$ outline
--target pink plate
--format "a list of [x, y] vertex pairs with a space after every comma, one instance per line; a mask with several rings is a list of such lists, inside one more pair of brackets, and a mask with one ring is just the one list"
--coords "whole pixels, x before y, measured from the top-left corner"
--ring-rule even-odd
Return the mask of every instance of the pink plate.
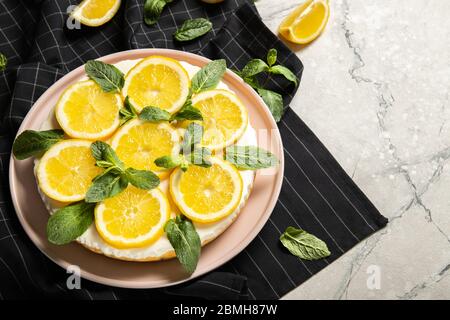
[[[239, 97], [248, 108], [251, 124], [259, 133], [258, 142], [261, 147], [271, 150], [280, 160], [280, 166], [270, 174], [266, 170], [257, 172], [253, 190], [247, 203], [234, 223], [219, 237], [203, 248], [198, 266], [194, 274], [187, 276], [176, 259], [158, 262], [126, 262], [113, 259], [94, 253], [75, 243], [64, 246], [56, 246], [49, 243], [46, 238], [46, 226], [48, 214], [38, 193], [33, 171], [33, 159], [19, 161], [11, 157], [9, 175], [12, 200], [19, 219], [25, 231], [38, 248], [47, 256], [61, 267], [66, 268], [70, 265], [76, 265], [80, 267], [82, 277], [100, 283], [113, 286], [131, 288], [153, 288], [174, 285], [200, 276], [224, 264], [243, 250], [256, 236], [270, 217], [280, 192], [283, 177], [284, 163], [282, 141], [276, 124], [267, 107], [259, 96], [235, 74], [231, 71], [227, 71], [223, 80]], [[58, 98], [65, 88], [85, 76], [83, 66], [74, 70], [58, 81], [43, 94], [31, 109], [20, 127], [19, 132], [29, 129], [38, 130], [54, 107]], [[161, 55], [184, 61], [201, 67], [211, 61], [201, 56], [179, 51], [163, 49], [141, 49], [112, 54], [99, 59], [111, 64], [124, 60], [144, 58], [150, 55]]]

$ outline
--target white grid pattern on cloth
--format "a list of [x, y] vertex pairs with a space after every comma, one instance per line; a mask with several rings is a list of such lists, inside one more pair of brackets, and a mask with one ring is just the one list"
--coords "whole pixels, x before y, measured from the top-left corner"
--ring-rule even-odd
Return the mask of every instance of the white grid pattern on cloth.
[[[226, 58], [230, 67], [241, 68], [251, 58], [264, 58], [263, 54], [273, 46], [279, 51], [278, 62], [291, 68], [301, 78], [303, 67], [297, 57], [278, 40], [262, 23], [253, 5], [247, 5], [235, 10], [248, 0], [231, 0], [215, 6], [215, 10], [205, 10], [200, 1], [179, 0], [169, 5], [156, 25], [150, 27], [143, 24], [143, 0], [127, 0], [115, 18], [104, 27], [77, 31], [69, 37], [64, 25], [67, 5], [77, 4], [77, 0], [57, 0], [37, 1], [40, 14], [39, 19], [34, 18], [37, 8], [25, 6], [24, 1], [10, 0], [0, 0], [0, 51], [8, 52], [11, 64], [0, 76], [0, 102], [7, 101], [1, 108], [0, 151], [0, 248], [7, 243], [9, 252], [16, 252], [17, 259], [12, 262], [5, 261], [0, 250], [0, 272], [4, 268], [6, 277], [11, 277], [11, 283], [16, 283], [18, 291], [23, 292], [36, 285], [28, 269], [36, 267], [29, 258], [33, 253], [48, 270], [47, 274], [55, 273], [54, 285], [61, 294], [74, 295], [64, 288], [65, 274], [37, 252], [18, 226], [8, 195], [7, 172], [12, 137], [29, 109], [42, 93], [64, 74], [88, 60], [114, 52], [133, 48], [162, 47], [200, 53], [213, 59]], [[316, 139], [311, 146], [305, 139], [302, 132], [308, 128], [288, 109], [288, 114], [280, 125], [285, 145], [286, 160], [290, 167], [286, 169], [285, 183], [273, 215], [256, 239], [239, 255], [221, 269], [248, 278], [247, 293], [240, 291], [241, 287], [234, 287], [232, 277], [220, 277], [214, 272], [187, 285], [160, 291], [141, 291], [150, 299], [156, 292], [170, 294], [186, 294], [184, 290], [193, 290], [201, 293], [203, 289], [221, 288], [228, 292], [252, 299], [263, 298], [277, 298], [294, 288], [334, 260], [356, 243], [383, 226], [384, 220], [359, 192], [350, 188], [351, 180], [329, 171], [329, 162], [338, 173], [343, 171]], [[319, 262], [302, 261], [288, 255], [278, 244], [278, 236], [287, 225], [314, 229], [315, 234], [327, 241], [333, 252], [332, 256]], [[186, 18], [208, 17], [214, 24], [213, 31], [196, 41], [186, 43], [176, 43], [171, 35]], [[79, 298], [96, 299], [100, 297], [118, 299], [129, 297], [129, 291], [87, 283], [81, 294], [74, 294]], [[269, 87], [283, 94], [286, 108], [296, 91], [289, 82], [277, 77], [270, 80]], [[306, 194], [299, 191], [298, 181], [291, 180], [293, 176], [312, 187]], [[297, 161], [298, 151], [308, 155], [312, 158], [305, 163]], [[0, 299], [7, 297], [8, 293], [0, 284]], [[291, 148], [286, 144], [294, 142], [303, 149]], [[35, 30], [37, 37], [29, 38], [28, 30]], [[24, 27], [22, 16], [29, 17], [28, 26]], [[351, 209], [344, 212], [337, 207], [345, 205]], [[337, 222], [330, 226], [329, 217]], [[298, 211], [299, 204], [303, 205], [303, 211]], [[28, 52], [23, 52], [18, 49], [28, 48]], [[329, 190], [338, 190], [332, 196]], [[327, 166], [322, 162], [327, 158]], [[312, 169], [320, 173], [312, 174]]]
[[[343, 196], [352, 206], [359, 215], [370, 228], [374, 231], [375, 231], [375, 229], [366, 219], [361, 213], [360, 211], [346, 195], [345, 193], [336, 183], [330, 176], [317, 159], [313, 154], [305, 145], [286, 123], [286, 122], [282, 120], [281, 122], [291, 133], [295, 138], [305, 149], [314, 159], [314, 160], [320, 168], [339, 191]], [[299, 168], [300, 170], [301, 168], [299, 164], [298, 164], [292, 156], [288, 153], [290, 157], [294, 160]], [[313, 185], [316, 190], [320, 193], [314, 185]], [[303, 169], [302, 172], [304, 172]]]

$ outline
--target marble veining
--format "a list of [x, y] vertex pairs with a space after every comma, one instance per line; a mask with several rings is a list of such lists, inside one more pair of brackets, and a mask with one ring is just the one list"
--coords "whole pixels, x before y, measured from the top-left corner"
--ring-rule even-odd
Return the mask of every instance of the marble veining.
[[[446, 15], [450, 10], [450, 2], [439, 0], [379, 0], [375, 1], [357, 0], [330, 0], [331, 16], [324, 34], [309, 46], [289, 45], [305, 63], [305, 70], [301, 86], [291, 106], [313, 130], [351, 177], [390, 221], [387, 227], [361, 243], [330, 266], [287, 295], [285, 299], [450, 299], [450, 160], [450, 21]], [[274, 6], [271, 0], [257, 0], [256, 5], [264, 21], [274, 33], [281, 21], [302, 0], [285, 0]], [[379, 287], [370, 285], [373, 268], [379, 271], [380, 278]]]

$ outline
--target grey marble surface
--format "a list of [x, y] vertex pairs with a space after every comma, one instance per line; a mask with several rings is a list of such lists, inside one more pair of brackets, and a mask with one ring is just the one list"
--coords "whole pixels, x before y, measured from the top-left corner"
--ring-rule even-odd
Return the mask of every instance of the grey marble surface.
[[[449, 100], [450, 78], [450, 0], [330, 0], [331, 16], [324, 34], [307, 47], [289, 45], [306, 65], [300, 89], [291, 106], [317, 135], [347, 172], [390, 222], [386, 228], [364, 241], [327, 268], [283, 298], [292, 299], [450, 299], [450, 104]], [[257, 0], [256, 5], [265, 22], [272, 31], [276, 32], [280, 22], [302, 0]]]

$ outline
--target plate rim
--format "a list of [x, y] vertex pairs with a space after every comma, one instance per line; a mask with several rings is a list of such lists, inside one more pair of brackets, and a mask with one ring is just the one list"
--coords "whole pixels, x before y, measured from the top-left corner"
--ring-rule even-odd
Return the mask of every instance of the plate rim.
[[[276, 183], [265, 213], [259, 223], [235, 246], [240, 248], [231, 252], [217, 260], [205, 266], [203, 272], [196, 272], [190, 276], [177, 281], [172, 281], [154, 285], [149, 285], [144, 282], [132, 282], [129, 280], [120, 280], [96, 275], [86, 270], [80, 269], [80, 277], [99, 284], [121, 288], [136, 289], [145, 289], [169, 287], [195, 279], [218, 268], [234, 258], [244, 250], [257, 236], [270, 218], [277, 202], [281, 191], [284, 174], [284, 150], [283, 143], [279, 129], [269, 109], [260, 96], [249, 85], [242, 81], [232, 70], [227, 67], [226, 74], [236, 81], [240, 82], [243, 86], [262, 106], [272, 127], [276, 129], [276, 137], [280, 149], [279, 160], [279, 164]], [[12, 173], [15, 172], [15, 159], [11, 149], [8, 178], [11, 198], [15, 212], [23, 229], [36, 248], [57, 265], [66, 270], [71, 264], [63, 259], [51, 256], [42, 248], [38, 244], [38, 236], [32, 230], [28, 228], [26, 220], [23, 214], [19, 214], [19, 201], [13, 193], [15, 189], [15, 180]], [[206, 63], [213, 61], [203, 56], [196, 54], [179, 50], [160, 48], [147, 48], [145, 49], [134, 49], [117, 52], [100, 57], [95, 59], [105, 62], [113, 60], [118, 56], [132, 54], [146, 54], [150, 55], [153, 53], [162, 54], [166, 53], [179, 54], [201, 60]], [[60, 84], [84, 68], [84, 64], [72, 70], [50, 86], [36, 101], [27, 113], [18, 129], [14, 139], [24, 130], [30, 116], [40, 104], [58, 88]]]

